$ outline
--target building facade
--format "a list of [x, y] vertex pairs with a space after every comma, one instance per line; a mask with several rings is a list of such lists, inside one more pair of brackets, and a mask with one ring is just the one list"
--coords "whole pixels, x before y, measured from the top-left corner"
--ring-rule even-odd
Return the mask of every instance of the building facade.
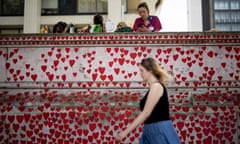
[[[39, 33], [41, 26], [47, 25], [51, 27], [52, 26], [59, 21], [64, 21], [69, 24], [72, 23], [79, 28], [87, 24], [91, 24], [93, 17], [96, 13], [102, 14], [105, 20], [112, 20], [115, 29], [117, 22], [124, 21], [131, 27], [135, 19], [138, 15], [136, 11], [137, 5], [144, 0], [121, 0], [117, 1], [105, 0], [62, 0], [4, 0], [0, 0], [0, 34], [15, 33]], [[222, 31], [239, 31], [240, 27], [240, 21], [239, 17], [240, 13], [240, 0], [233, 0], [229, 1], [223, 0], [209, 0], [211, 1], [197, 0], [193, 1], [189, 0], [181, 0], [183, 1], [172, 0], [162, 1], [161, 5], [156, 8], [155, 7], [157, 0], [147, 0], [150, 10], [150, 14], [159, 16], [160, 19], [163, 25], [163, 31], [206, 31], [212, 28], [216, 28]], [[177, 12], [173, 10], [177, 8]]]

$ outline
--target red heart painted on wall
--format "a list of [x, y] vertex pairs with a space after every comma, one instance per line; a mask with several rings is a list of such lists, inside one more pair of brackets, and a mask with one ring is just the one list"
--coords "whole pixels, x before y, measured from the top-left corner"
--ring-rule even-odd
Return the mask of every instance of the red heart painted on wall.
[[70, 62], [69, 63], [70, 67], [73, 67], [74, 63], [75, 65], [75, 61], [76, 60], [72, 59], [68, 61]]
[[66, 74], [63, 74], [61, 77], [63, 81], [66, 81]]
[[36, 81], [37, 77], [37, 74], [32, 74], [31, 77], [33, 81]]
[[6, 69], [9, 69], [10, 65], [9, 61], [8, 63], [7, 61], [5, 65]]
[[41, 68], [43, 72], [46, 72], [47, 66], [48, 65], [42, 65]]

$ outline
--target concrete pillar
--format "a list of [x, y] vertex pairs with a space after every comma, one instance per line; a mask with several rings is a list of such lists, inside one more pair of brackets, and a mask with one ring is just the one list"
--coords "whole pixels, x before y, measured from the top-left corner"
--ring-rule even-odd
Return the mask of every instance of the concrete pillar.
[[124, 17], [121, 15], [125, 14], [122, 12], [122, 0], [108, 0], [108, 15], [107, 19], [111, 20], [113, 23], [115, 27], [113, 28], [116, 28], [116, 26], [120, 21], [124, 21], [124, 19], [121, 19]]
[[188, 31], [202, 31], [202, 11], [201, 0], [187, 0], [188, 16]]
[[25, 0], [24, 11], [24, 26], [23, 33], [40, 33], [40, 25], [41, 9], [41, 0]]

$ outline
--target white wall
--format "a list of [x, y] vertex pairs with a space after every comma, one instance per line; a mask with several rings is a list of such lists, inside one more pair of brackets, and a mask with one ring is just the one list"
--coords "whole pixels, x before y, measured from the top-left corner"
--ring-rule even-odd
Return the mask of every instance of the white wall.
[[158, 15], [162, 24], [163, 29], [161, 30], [162, 32], [181, 31], [188, 31], [188, 21], [187, 4], [187, 0], [163, 0], [163, 2], [161, 6], [157, 11], [157, 15]]
[[188, 31], [202, 31], [202, 9], [201, 0], [187, 0], [188, 2], [188, 26], [189, 24], [188, 28]]
[[202, 24], [201, 5], [201, 0], [163, 0], [163, 2], [160, 8], [159, 7], [156, 13], [159, 17], [163, 27], [162, 32], [176, 32], [181, 31], [179, 32], [190, 31], [202, 31]]

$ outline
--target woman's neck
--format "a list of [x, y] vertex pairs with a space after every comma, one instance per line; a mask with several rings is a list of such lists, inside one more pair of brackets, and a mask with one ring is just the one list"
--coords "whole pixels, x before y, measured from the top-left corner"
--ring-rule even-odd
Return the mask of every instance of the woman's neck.
[[148, 83], [150, 87], [153, 83], [159, 82], [159, 80], [154, 77], [150, 77], [152, 78], [149, 78]]

